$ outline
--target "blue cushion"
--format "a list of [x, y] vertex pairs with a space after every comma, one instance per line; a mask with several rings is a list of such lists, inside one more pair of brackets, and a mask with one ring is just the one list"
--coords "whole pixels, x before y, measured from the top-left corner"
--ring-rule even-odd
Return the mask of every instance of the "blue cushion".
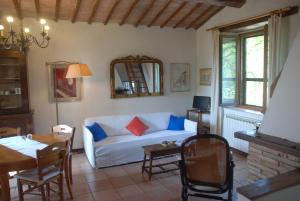
[[169, 124], [167, 129], [170, 130], [184, 130], [184, 123], [185, 117], [181, 116], [177, 116], [179, 117], [172, 115], [171, 115], [169, 120]]
[[98, 123], [94, 122], [92, 125], [88, 126], [85, 126], [89, 129], [93, 136], [93, 138], [95, 142], [105, 139], [107, 136], [107, 135], [103, 129]]

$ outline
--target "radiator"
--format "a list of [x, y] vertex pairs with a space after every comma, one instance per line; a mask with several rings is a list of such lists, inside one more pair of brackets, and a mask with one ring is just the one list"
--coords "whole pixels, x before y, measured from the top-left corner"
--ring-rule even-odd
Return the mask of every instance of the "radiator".
[[222, 133], [229, 143], [230, 146], [244, 152], [248, 153], [248, 142], [247, 142], [243, 140], [237, 139], [234, 137], [234, 133], [238, 131], [246, 131], [256, 129], [256, 124], [261, 122], [262, 118], [262, 115], [245, 112], [238, 110], [230, 109], [226, 109], [225, 107], [223, 115], [223, 124]]

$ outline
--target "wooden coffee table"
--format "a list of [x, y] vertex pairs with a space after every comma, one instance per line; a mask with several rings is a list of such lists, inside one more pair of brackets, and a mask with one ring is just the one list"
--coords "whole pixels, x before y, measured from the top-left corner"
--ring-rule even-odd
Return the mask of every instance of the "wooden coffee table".
[[[144, 152], [144, 158], [142, 168], [142, 173], [146, 172], [148, 175], [150, 181], [152, 176], [151, 175], [164, 173], [177, 170], [179, 169], [178, 160], [175, 160], [170, 162], [154, 165], [153, 164], [153, 160], [161, 159], [162, 158], [175, 156], [175, 155], [180, 153], [180, 146], [174, 145], [164, 146], [160, 144], [155, 144], [151, 145], [143, 146]], [[172, 165], [172, 164], [177, 166], [175, 168], [167, 169], [163, 168], [168, 165]], [[157, 167], [161, 169], [161, 171], [157, 171], [155, 172], [151, 171], [156, 167]], [[149, 162], [149, 166], [146, 166], [146, 162]]]

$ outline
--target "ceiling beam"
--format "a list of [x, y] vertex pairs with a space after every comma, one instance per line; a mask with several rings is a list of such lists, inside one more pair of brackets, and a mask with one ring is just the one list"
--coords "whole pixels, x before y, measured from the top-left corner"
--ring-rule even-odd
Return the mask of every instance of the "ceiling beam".
[[168, 1], [156, 15], [147, 26], [149, 27], [152, 26], [161, 15], [170, 4], [172, 1], [173, 0], [168, 0]]
[[153, 6], [155, 2], [155, 0], [152, 0], [148, 6], [146, 8], [140, 17], [135, 24], [135, 27], [139, 26], [140, 23], [151, 9]]
[[123, 25], [132, 11], [133, 9], [139, 1], [140, 0], [134, 0], [129, 8], [125, 14], [122, 20], [119, 24], [121, 27]]
[[115, 9], [119, 3], [120, 1], [119, 0], [115, 0], [115, 1], [109, 12], [109, 13], [106, 18], [104, 22], [104, 25], [106, 25], [109, 21]]
[[226, 6], [239, 8], [243, 6], [246, 2], [246, 0], [180, 0], [182, 1], [201, 3], [213, 5], [218, 6]]
[[59, 17], [60, 7], [61, 0], [56, 0], [55, 11], [55, 16], [54, 20], [57, 22]]
[[13, 0], [13, 2], [17, 15], [17, 16], [19, 19], [23, 19], [21, 7], [21, 1], [19, 0]]
[[162, 28], [175, 16], [179, 13], [181, 9], [185, 6], [187, 2], [185, 1], [183, 2], [182, 2], [178, 8], [160, 25], [160, 28]]
[[197, 3], [197, 5], [196, 3], [194, 7], [192, 7], [192, 8], [189, 12], [178, 21], [173, 27], [174, 28], [176, 28], [182, 23], [193, 13], [194, 13], [194, 11], [202, 6], [202, 3]]
[[196, 24], [199, 20], [205, 16], [213, 10], [214, 10], [215, 6], [210, 6], [205, 10], [196, 18], [185, 28], [188, 29], [194, 26], [194, 24]]
[[200, 28], [203, 24], [204, 24], [212, 17], [222, 10], [224, 7], [216, 7], [214, 11], [210, 13], [209, 13], [205, 16], [203, 16], [203, 20], [204, 19], [201, 23], [196, 26], [196, 29]]
[[91, 14], [88, 20], [88, 24], [90, 24], [94, 21], [93, 20], [98, 8], [101, 1], [102, 0], [96, 0], [93, 7]]
[[40, 4], [39, 0], [35, 0], [36, 16], [36, 18], [39, 19], [40, 17]]
[[81, 0], [76, 0], [75, 8], [73, 14], [72, 19], [72, 23], [75, 23], [77, 15], [78, 14], [81, 3]]

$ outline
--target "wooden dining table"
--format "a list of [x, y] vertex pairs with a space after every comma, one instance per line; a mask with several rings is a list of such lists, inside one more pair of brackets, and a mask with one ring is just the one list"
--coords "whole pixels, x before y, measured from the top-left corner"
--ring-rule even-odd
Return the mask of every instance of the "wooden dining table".
[[[19, 152], [1, 145], [0, 146], [0, 172], [1, 200], [5, 201], [9, 201], [11, 200], [9, 180], [9, 172], [25, 170], [32, 169], [37, 167], [36, 159], [32, 157], [23, 154]], [[64, 142], [68, 140], [69, 139], [65, 137], [60, 135], [54, 134], [33, 134], [32, 139], [42, 143], [50, 145], [57, 142]]]

